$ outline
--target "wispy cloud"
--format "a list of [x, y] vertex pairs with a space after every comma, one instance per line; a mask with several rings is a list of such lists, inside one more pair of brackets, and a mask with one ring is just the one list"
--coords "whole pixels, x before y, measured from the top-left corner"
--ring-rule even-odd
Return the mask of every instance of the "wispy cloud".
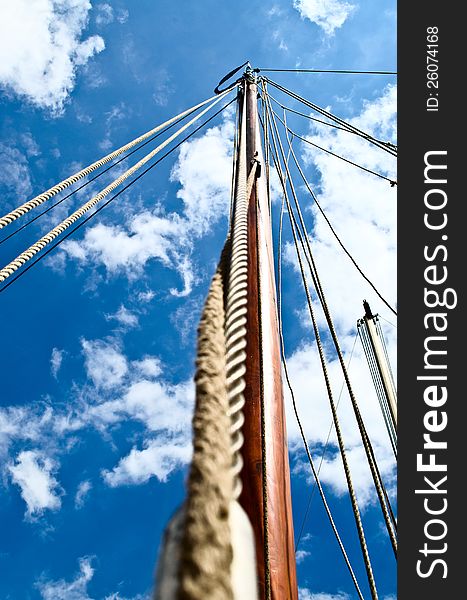
[[298, 564], [300, 564], [305, 561], [305, 559], [311, 555], [311, 553], [309, 551], [305, 550], [297, 550], [295, 554], [296, 562]]
[[3, 199], [2, 204], [2, 212], [10, 207], [12, 208], [25, 200], [32, 193], [32, 185], [30, 169], [30, 160], [40, 154], [39, 148], [29, 132], [19, 136], [15, 135], [15, 140], [12, 135], [9, 139], [0, 142], [0, 161], [3, 166], [0, 172], [0, 187]]
[[75, 496], [75, 508], [79, 509], [83, 507], [87, 499], [92, 488], [92, 483], [88, 480], [83, 480], [78, 486]]
[[95, 21], [98, 26], [105, 26], [113, 22], [115, 17], [114, 10], [110, 4], [106, 3], [96, 5], [96, 14]]
[[[93, 600], [88, 591], [88, 585], [91, 581], [96, 571], [92, 563], [95, 558], [86, 556], [79, 559], [79, 571], [71, 582], [64, 579], [54, 580], [48, 578], [44, 575], [36, 582], [35, 586], [39, 591], [43, 600]], [[103, 600], [150, 600], [151, 596], [149, 592], [130, 597], [121, 595], [119, 591], [104, 595]]]
[[56, 380], [59, 371], [61, 367], [64, 355], [64, 350], [60, 350], [54, 347], [52, 351], [50, 362], [51, 368], [51, 373]]
[[129, 327], [137, 327], [139, 322], [137, 315], [129, 310], [122, 304], [117, 311], [113, 314], [107, 314], [106, 317], [107, 320], [114, 320], [124, 326]]
[[79, 572], [73, 580], [68, 582], [63, 579], [54, 581], [48, 580], [43, 577], [35, 584], [41, 594], [43, 600], [92, 600], [87, 591], [87, 587], [94, 574], [94, 569], [91, 564], [92, 560], [90, 557], [84, 557], [79, 559]]
[[81, 342], [85, 359], [85, 365], [88, 377], [91, 379], [96, 388], [104, 390], [114, 388], [120, 385], [128, 371], [128, 366], [126, 358], [119, 350], [115, 343], [100, 340], [90, 341], [83, 339]]

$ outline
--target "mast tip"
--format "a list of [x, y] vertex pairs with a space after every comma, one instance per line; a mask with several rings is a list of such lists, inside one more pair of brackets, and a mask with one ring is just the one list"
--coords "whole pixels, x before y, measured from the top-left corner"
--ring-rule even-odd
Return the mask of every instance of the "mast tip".
[[371, 309], [368, 302], [365, 299], [363, 302], [364, 309], [365, 311], [365, 315], [368, 319], [372, 319], [374, 316], [372, 313]]

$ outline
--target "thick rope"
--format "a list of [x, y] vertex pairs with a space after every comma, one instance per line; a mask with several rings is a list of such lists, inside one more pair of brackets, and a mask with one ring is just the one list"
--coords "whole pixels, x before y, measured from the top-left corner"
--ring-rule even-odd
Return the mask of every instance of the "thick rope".
[[214, 96], [170, 119], [147, 132], [88, 166], [42, 193], [18, 207], [9, 213], [0, 218], [0, 229], [8, 225], [34, 208], [38, 206], [63, 190], [115, 158], [179, 119], [190, 114], [216, 98], [218, 96]]
[[226, 377], [226, 354], [224, 326], [223, 260], [212, 281], [198, 330], [198, 344], [196, 380], [196, 403], [193, 424], [194, 449], [189, 478], [184, 535], [181, 546], [180, 578], [178, 600], [200, 600], [206, 598], [214, 600], [231, 600], [233, 596], [230, 577], [230, 569], [233, 556], [229, 523], [229, 504], [232, 498], [233, 478], [231, 469], [230, 424]]
[[243, 113], [236, 165], [236, 188], [230, 232], [223, 250], [218, 269], [212, 281], [198, 331], [198, 344], [196, 380], [196, 403], [193, 424], [194, 449], [188, 484], [184, 530], [181, 551], [177, 600], [233, 600], [231, 570], [233, 554], [231, 532], [229, 526], [229, 503], [241, 494], [241, 482], [239, 476], [242, 466], [240, 450], [244, 442], [241, 430], [244, 420], [242, 410], [244, 403], [243, 391], [245, 386], [247, 277], [248, 271], [247, 240], [247, 194], [245, 120]]
[[149, 161], [172, 141], [198, 120], [216, 104], [223, 98], [225, 94], [219, 96], [205, 109], [184, 125], [162, 143], [120, 176], [91, 199], [27, 249], [2, 269], [0, 271], [0, 282], [4, 281], [13, 273], [54, 240], [92, 208], [123, 182], [137, 171]]
[[226, 320], [225, 324], [226, 346], [227, 353], [226, 362], [229, 410], [231, 421], [231, 431], [232, 473], [234, 477], [233, 499], [238, 499], [242, 490], [241, 480], [239, 476], [243, 465], [243, 461], [240, 451], [243, 444], [242, 428], [244, 421], [242, 409], [245, 403], [243, 392], [245, 388], [244, 376], [246, 372], [246, 338], [248, 290], [248, 237], [247, 218], [248, 208], [247, 185], [246, 146], [246, 120], [245, 101], [243, 106], [237, 163], [237, 175], [236, 190], [231, 227], [232, 244], [230, 257], [228, 291], [226, 297]]

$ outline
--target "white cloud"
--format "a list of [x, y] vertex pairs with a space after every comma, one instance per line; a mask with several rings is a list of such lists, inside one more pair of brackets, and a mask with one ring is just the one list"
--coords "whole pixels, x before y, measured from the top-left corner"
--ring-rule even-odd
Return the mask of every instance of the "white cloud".
[[4, 457], [8, 456], [9, 449], [14, 440], [19, 440], [37, 443], [41, 440], [43, 434], [43, 430], [49, 427], [53, 417], [53, 412], [50, 407], [46, 407], [45, 410], [41, 410], [34, 406], [9, 406], [0, 408], [0, 459], [0, 463], [5, 463]]
[[88, 557], [79, 558], [79, 564], [80, 570], [75, 579], [70, 582], [64, 580], [48, 581], [43, 579], [37, 582], [36, 585], [40, 592], [43, 600], [92, 600], [87, 591], [87, 587], [94, 574], [94, 569], [91, 564], [91, 559]]
[[75, 508], [79, 509], [83, 507], [92, 488], [92, 483], [88, 480], [83, 480], [78, 486], [75, 496]]
[[176, 195], [184, 202], [184, 215], [188, 222], [189, 228], [195, 235], [201, 236], [207, 232], [213, 223], [219, 220], [219, 215], [226, 215], [229, 201], [232, 147], [231, 141], [234, 131], [233, 121], [229, 120], [221, 126], [208, 129], [204, 135], [185, 143], [181, 146], [178, 160], [171, 173], [171, 180], [180, 182], [181, 188]]
[[125, 23], [128, 20], [129, 16], [129, 12], [127, 9], [123, 9], [119, 8], [116, 12], [116, 20], [121, 24]]
[[355, 6], [347, 2], [340, 0], [294, 0], [293, 4], [294, 8], [298, 10], [302, 18], [306, 18], [313, 22], [323, 29], [327, 35], [332, 35], [336, 29], [340, 28], [355, 9]]
[[[113, 486], [129, 483], [141, 483], [154, 475], [164, 482], [171, 472], [187, 462], [191, 454], [191, 424], [194, 395], [194, 386], [191, 379], [178, 383], [167, 383], [162, 377], [163, 365], [156, 356], [146, 356], [129, 362], [115, 342], [100, 340], [82, 340], [84, 361], [87, 374], [93, 386], [88, 383], [81, 389], [76, 389], [75, 400], [66, 405], [52, 406], [36, 403], [28, 406], [0, 408], [0, 462], [5, 462], [7, 474], [12, 476], [14, 482], [22, 486], [23, 496], [31, 507], [29, 512], [39, 511], [40, 502], [48, 508], [60, 508], [57, 483], [52, 474], [56, 464], [52, 457], [66, 450], [77, 438], [78, 433], [93, 428], [99, 431], [108, 439], [114, 425], [137, 423], [143, 424], [143, 430], [137, 437], [143, 449], [133, 448], [129, 455], [122, 458], [113, 471], [108, 471], [105, 480]], [[26, 441], [33, 444], [41, 450], [20, 453], [18, 465], [14, 466], [8, 460], [14, 449]], [[80, 483], [75, 495], [75, 507], [80, 508], [91, 488], [91, 483], [87, 480]]]
[[278, 30], [274, 30], [272, 34], [272, 37], [275, 42], [278, 43], [278, 48], [283, 51], [287, 52], [288, 51], [288, 47], [282, 36], [280, 31]]
[[[124, 102], [120, 102], [120, 103], [111, 107], [110, 110], [105, 113], [105, 134], [103, 139], [99, 143], [99, 148], [104, 152], [108, 152], [114, 145], [112, 138], [115, 129], [131, 116], [131, 111]], [[99, 84], [95, 87], [101, 86], [101, 82], [96, 82], [92, 85]], [[116, 177], [121, 173], [114, 173], [114, 177]], [[122, 168], [121, 172], [123, 172]]]
[[128, 455], [120, 460], [119, 464], [111, 471], [103, 471], [103, 475], [104, 479], [109, 486], [114, 487], [123, 485], [138, 484], [146, 483], [150, 477], [155, 476], [161, 481], [166, 481], [169, 474], [175, 469], [187, 463], [191, 455], [191, 445], [187, 443], [186, 438], [182, 438], [180, 442], [176, 440], [169, 442], [165, 440], [151, 440], [143, 450], [139, 450], [134, 447]]
[[[389, 184], [303, 144], [305, 164], [315, 166], [320, 176], [318, 200], [346, 246], [369, 277], [394, 307], [396, 295], [396, 192]], [[310, 234], [310, 242], [327, 300], [344, 354], [345, 362], [349, 360], [356, 334], [356, 320], [363, 315], [362, 301], [366, 298], [374, 311], [392, 321], [393, 316], [358, 273], [348, 259], [339, 248], [321, 214], [312, 204], [313, 224]], [[314, 344], [307, 341], [288, 358], [288, 365], [305, 429], [315, 460], [321, 455], [329, 430], [331, 415], [318, 354]], [[395, 479], [395, 464], [384, 423], [361, 345], [357, 339], [349, 372], [358, 403], [371, 438], [383, 477], [392, 487]], [[351, 158], [371, 169], [394, 176], [395, 162], [388, 154], [369, 146], [361, 139], [341, 131], [318, 129], [318, 124], [308, 137], [318, 144]], [[350, 401], [345, 388], [339, 410], [344, 439], [358, 497], [362, 507], [375, 500], [371, 476], [363, 451]], [[389, 86], [381, 98], [365, 104], [360, 115], [353, 120], [354, 124], [384, 140], [395, 139], [396, 89]], [[320, 478], [339, 495], [345, 492], [345, 479], [333, 432]], [[343, 379], [339, 363], [331, 348], [332, 343], [324, 336], [328, 367], [335, 402], [339, 397]], [[396, 330], [382, 323], [393, 368], [395, 368]], [[298, 444], [299, 434], [289, 397], [287, 404], [289, 438], [293, 444]], [[293, 247], [287, 244], [284, 254], [285, 263], [299, 271]], [[312, 336], [308, 309], [302, 308], [297, 317]], [[326, 328], [324, 316], [313, 295], [313, 302], [321, 332]], [[309, 474], [309, 467], [301, 462], [297, 468]]]
[[148, 261], [152, 259], [158, 259], [166, 267], [176, 267], [176, 257], [173, 251], [173, 244], [176, 239], [183, 238], [184, 228], [177, 215], [169, 217], [162, 217], [153, 212], [145, 211], [131, 219], [126, 230], [118, 226], [108, 226], [101, 223], [87, 230], [84, 238], [81, 242], [74, 241], [66, 243], [65, 250], [69, 256], [81, 261], [90, 260], [104, 264], [109, 273], [114, 274], [122, 271], [131, 279], [137, 278]]
[[87, 374], [97, 388], [107, 390], [119, 386], [122, 382], [128, 371], [128, 366], [126, 358], [114, 343], [100, 340], [90, 341], [83, 339], [81, 342], [85, 359], [85, 365]]
[[46, 509], [53, 510], [59, 509], [61, 505], [61, 501], [58, 494], [59, 490], [59, 486], [57, 480], [53, 477], [52, 472], [56, 467], [55, 463], [49, 458], [42, 456], [38, 451], [23, 451], [18, 455], [16, 464], [8, 466], [13, 482], [21, 488], [21, 495], [27, 506], [27, 516], [31, 518], [36, 516], [40, 516]]
[[82, 35], [87, 25], [92, 3], [88, 0], [15, 0], [15, 3], [2, 3], [2, 15], [0, 21], [0, 83], [17, 94], [25, 97], [35, 105], [59, 113], [74, 86], [77, 68], [86, 64], [91, 57], [105, 49], [104, 40], [99, 36], [92, 36], [82, 40]]
[[122, 399], [124, 411], [129, 415], [144, 422], [147, 428], [152, 431], [159, 431], [164, 430], [172, 432], [190, 431], [193, 388], [191, 381], [175, 385], [171, 385], [156, 381], [148, 381], [143, 379], [137, 381], [130, 385]]
[[62, 364], [64, 354], [64, 350], [59, 350], [58, 348], [54, 347], [52, 351], [50, 362], [51, 366], [51, 372], [54, 378], [57, 378], [60, 369]]
[[137, 315], [133, 313], [129, 310], [122, 304], [116, 313], [106, 315], [106, 320], [115, 320], [122, 325], [129, 327], [137, 327], [139, 323]]
[[33, 157], [39, 156], [41, 153], [39, 146], [35, 140], [32, 136], [31, 132], [28, 131], [19, 135], [20, 143], [25, 150], [26, 154], [28, 158]]
[[[82, 422], [89, 423], [98, 428], [104, 428], [109, 424], [120, 422], [124, 420], [135, 420], [143, 423], [147, 431], [170, 439], [174, 436], [180, 437], [182, 434], [188, 441], [191, 431], [191, 412], [193, 404], [193, 386], [191, 380], [177, 384], [168, 384], [162, 381], [152, 381], [137, 378], [127, 387], [119, 390], [120, 396], [116, 399], [112, 398], [87, 406], [81, 416]], [[113, 391], [114, 397], [117, 391]]]

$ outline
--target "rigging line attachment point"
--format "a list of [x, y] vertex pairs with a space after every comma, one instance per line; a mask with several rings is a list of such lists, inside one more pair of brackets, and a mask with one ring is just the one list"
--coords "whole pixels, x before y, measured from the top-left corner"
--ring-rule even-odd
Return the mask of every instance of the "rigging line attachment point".
[[[220, 86], [230, 79], [232, 77], [239, 71], [244, 67], [246, 67], [245, 74], [252, 72], [251, 67], [248, 60], [241, 65], [232, 70], [223, 77], [219, 82], [214, 90], [214, 94], [221, 94], [224, 90], [220, 90]], [[239, 82], [241, 78], [239, 78], [235, 83]]]

